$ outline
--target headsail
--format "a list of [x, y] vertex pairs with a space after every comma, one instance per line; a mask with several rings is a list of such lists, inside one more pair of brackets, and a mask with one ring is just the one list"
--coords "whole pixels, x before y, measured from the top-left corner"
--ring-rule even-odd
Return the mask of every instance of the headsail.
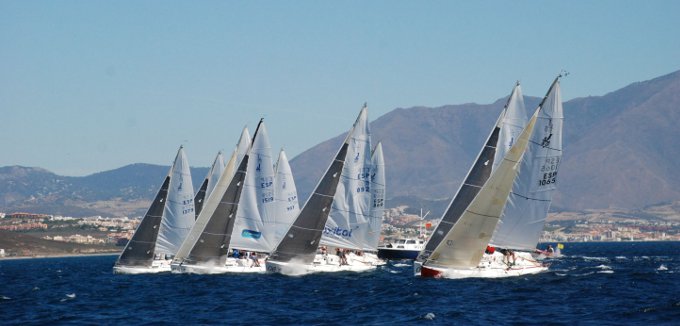
[[150, 207], [143, 218], [132, 237], [125, 247], [118, 259], [115, 265], [130, 266], [143, 266], [150, 267], [154, 256], [154, 251], [159, 228], [160, 226], [163, 212], [166, 202], [171, 177], [169, 173], [165, 178]]
[[505, 114], [502, 122], [502, 126], [499, 135], [498, 144], [492, 170], [495, 170], [502, 161], [503, 158], [522, 132], [527, 122], [527, 116], [520, 84], [521, 83], [517, 82], [510, 95], [504, 108]]
[[248, 172], [241, 197], [231, 241], [231, 247], [250, 251], [265, 252], [270, 252], [277, 243], [274, 241], [275, 213], [276, 215], [274, 196], [274, 180], [275, 176], [270, 144], [266, 128], [263, 121], [259, 122], [256, 132], [257, 137], [253, 141], [249, 154]]
[[385, 164], [383, 154], [381, 142], [378, 142], [371, 156], [371, 172], [370, 176], [371, 184], [370, 188], [372, 197], [370, 208], [370, 217], [368, 231], [366, 238], [367, 242], [363, 250], [368, 251], [374, 251], [377, 249], [380, 239], [381, 230], [386, 194]]
[[157, 239], [155, 253], [168, 256], [174, 256], [177, 251], [189, 232], [195, 221], [194, 192], [190, 171], [190, 168], [182, 146], [177, 154], [171, 170], [171, 177], [167, 199], [160, 228]]
[[370, 217], [370, 203], [371, 199], [370, 184], [371, 153], [370, 132], [368, 121], [366, 104], [364, 105], [349, 136], [349, 142], [348, 151], [341, 177], [328, 220], [325, 227], [321, 241], [323, 245], [361, 250], [368, 246], [369, 239], [367, 239]]
[[274, 243], [278, 244], [281, 240], [290, 226], [298, 215], [300, 211], [296, 186], [287, 157], [283, 149], [281, 149], [276, 166], [275, 192], [276, 212], [273, 216], [276, 220], [274, 230]]
[[333, 202], [338, 186], [350, 143], [350, 136], [355, 131], [353, 126], [338, 152], [295, 220], [270, 256], [271, 261], [287, 262], [294, 261], [301, 264], [309, 264], [313, 262]]
[[[249, 151], [251, 143], [251, 138], [248, 130], [247, 127], [244, 127], [240, 136], [237, 146], [237, 156], [236, 165], [234, 166], [239, 166], [241, 161], [248, 151]], [[231, 172], [235, 174], [236, 171]]]
[[495, 125], [463, 182], [452, 200], [434, 231], [428, 240], [423, 250], [416, 259], [421, 262], [428, 258], [433, 251], [437, 248], [451, 229], [458, 221], [465, 211], [465, 210], [475, 197], [491, 175], [501, 124], [505, 115], [505, 111], [502, 111]]
[[537, 118], [538, 111], [532, 118], [518, 140], [508, 152], [499, 166], [493, 173], [465, 210], [462, 215], [427, 259], [423, 265], [433, 265], [464, 269], [477, 267], [499, 219], [516, 175], [516, 168], [527, 147], [528, 140]]
[[529, 250], [534, 250], [540, 237], [556, 186], [557, 176], [562, 154], [562, 137], [563, 113], [559, 81], [560, 75], [554, 81], [538, 109], [538, 119], [527, 150], [519, 167], [519, 171], [502, 218], [490, 242], [495, 246]]

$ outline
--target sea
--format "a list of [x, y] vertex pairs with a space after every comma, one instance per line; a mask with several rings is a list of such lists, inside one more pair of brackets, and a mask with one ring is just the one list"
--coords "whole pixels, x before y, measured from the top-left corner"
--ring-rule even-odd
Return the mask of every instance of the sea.
[[617, 242], [613, 243], [566, 243], [561, 258], [549, 260], [551, 270], [538, 275], [499, 279], [421, 279], [413, 276], [412, 263], [408, 261], [392, 261], [373, 272], [320, 274], [295, 277], [265, 274], [257, 275], [114, 275], [111, 270], [117, 256], [103, 256], [0, 260], [0, 325], [42, 324], [133, 325], [238, 324], [253, 325], [553, 325], [680, 325], [680, 242]]

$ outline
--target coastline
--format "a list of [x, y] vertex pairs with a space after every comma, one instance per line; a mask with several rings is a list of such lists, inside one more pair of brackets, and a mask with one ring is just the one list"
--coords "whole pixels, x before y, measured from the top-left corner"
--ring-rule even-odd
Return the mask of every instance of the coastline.
[[110, 252], [106, 253], [95, 253], [87, 254], [89, 253], [81, 254], [64, 254], [46, 255], [24, 256], [0, 257], [0, 261], [7, 260], [12, 260], [33, 259], [56, 258], [72, 258], [79, 257], [102, 256], [116, 256], [120, 255], [120, 252]]

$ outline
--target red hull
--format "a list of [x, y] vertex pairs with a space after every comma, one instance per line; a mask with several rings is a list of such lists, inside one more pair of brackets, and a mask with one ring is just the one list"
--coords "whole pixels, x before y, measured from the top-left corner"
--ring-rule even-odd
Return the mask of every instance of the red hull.
[[434, 278], [438, 278], [442, 277], [442, 272], [434, 269], [429, 268], [425, 266], [422, 266], [421, 269], [420, 273], [421, 277]]

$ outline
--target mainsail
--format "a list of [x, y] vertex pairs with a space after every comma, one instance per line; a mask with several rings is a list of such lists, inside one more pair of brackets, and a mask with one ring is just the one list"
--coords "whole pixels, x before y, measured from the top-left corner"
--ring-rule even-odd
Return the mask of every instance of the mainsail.
[[204, 200], [209, 197], [210, 193], [211, 193], [225, 168], [224, 163], [224, 159], [221, 151], [219, 151], [209, 171], [201, 185], [194, 199], [194, 201], [196, 212], [196, 219], [200, 213], [202, 209]]
[[167, 256], [174, 256], [183, 241], [193, 225], [195, 220], [194, 192], [189, 165], [182, 146], [180, 147], [173, 164], [166, 205], [165, 205], [161, 224], [156, 243], [155, 253]]
[[538, 119], [528, 147], [520, 165], [518, 175], [515, 181], [502, 218], [491, 240], [492, 244], [499, 247], [528, 250], [534, 250], [540, 237], [556, 186], [557, 174], [562, 154], [562, 137], [563, 113], [559, 81], [560, 75], [554, 81], [538, 108]]
[[274, 199], [275, 187], [274, 183], [275, 175], [269, 138], [264, 124], [261, 120], [256, 130], [257, 138], [253, 140], [249, 155], [248, 171], [243, 188], [231, 241], [231, 247], [250, 251], [263, 252], [270, 252], [277, 243], [274, 238], [276, 223], [276, 204]]
[[423, 265], [433, 265], [464, 269], [477, 267], [499, 219], [516, 175], [516, 168], [527, 147], [528, 140], [537, 118], [538, 112], [536, 112], [517, 141], [504, 157], [503, 161], [493, 173], [465, 210], [462, 215], [427, 259]]
[[371, 202], [369, 226], [367, 229], [368, 233], [365, 237], [367, 241], [363, 250], [368, 251], [376, 251], [380, 240], [383, 213], [384, 213], [386, 183], [385, 174], [385, 166], [381, 142], [378, 142], [371, 156], [371, 175], [370, 173], [371, 187], [370, 185], [372, 199]]
[[329, 217], [323, 232], [321, 244], [330, 246], [361, 250], [367, 247], [370, 241], [367, 237], [369, 232], [370, 223], [371, 193], [370, 188], [371, 150], [370, 133], [367, 114], [367, 107], [364, 105], [349, 136], [349, 142], [348, 150], [340, 180]]
[[527, 116], [520, 84], [521, 83], [517, 82], [504, 108], [505, 113], [499, 135], [498, 144], [492, 170], [495, 170], [502, 161], [503, 158], [522, 132], [527, 122]]
[[357, 123], [355, 123], [332, 162], [295, 220], [270, 256], [271, 261], [287, 262], [294, 261], [301, 264], [312, 264], [329, 215], [338, 186], [350, 143], [351, 136]]
[[298, 215], [300, 211], [296, 187], [290, 166], [286, 155], [283, 149], [281, 149], [276, 166], [275, 192], [276, 212], [278, 213], [272, 215], [275, 219], [274, 234], [274, 243], [278, 244], [281, 240], [292, 223]]
[[502, 111], [495, 125], [463, 182], [452, 200], [434, 231], [428, 240], [424, 248], [419, 255], [417, 260], [422, 262], [429, 257], [432, 253], [440, 244], [451, 229], [458, 221], [464, 213], [466, 209], [475, 197], [491, 175], [501, 124], [505, 115], [505, 111]]

